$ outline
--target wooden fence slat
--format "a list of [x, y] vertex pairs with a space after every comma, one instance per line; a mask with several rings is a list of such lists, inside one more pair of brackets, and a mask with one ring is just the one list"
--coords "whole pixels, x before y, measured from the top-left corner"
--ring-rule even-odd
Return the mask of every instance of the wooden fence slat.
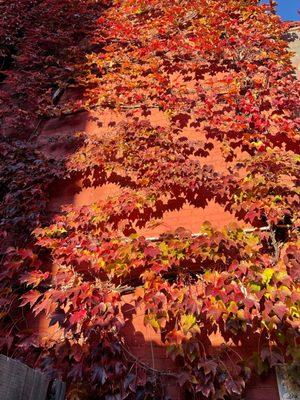
[[0, 400], [65, 400], [66, 384], [58, 380], [54, 381], [51, 388], [51, 398], [47, 397], [50, 380], [43, 373], [28, 367], [24, 364], [16, 360], [11, 359], [3, 355], [0, 355]]
[[33, 369], [29, 368], [27, 368], [26, 375], [25, 385], [24, 386], [22, 395], [24, 396], [21, 398], [27, 398], [30, 400], [32, 399], [32, 383], [34, 379], [34, 373]]
[[66, 385], [62, 381], [56, 380], [55, 380], [52, 385], [52, 388], [53, 400], [63, 400], [65, 399], [66, 389]]
[[39, 372], [34, 370], [34, 380], [32, 384], [32, 388], [30, 400], [46, 400], [49, 383], [49, 381], [44, 375]]
[[22, 394], [25, 382], [26, 372], [27, 367], [23, 364], [14, 362], [14, 361], [6, 357], [1, 355], [0, 360], [0, 396], [1, 400], [22, 400]]

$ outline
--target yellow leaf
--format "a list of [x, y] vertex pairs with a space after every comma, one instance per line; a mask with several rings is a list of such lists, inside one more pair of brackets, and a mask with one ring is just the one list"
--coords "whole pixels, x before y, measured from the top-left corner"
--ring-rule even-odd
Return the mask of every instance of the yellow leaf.
[[262, 282], [267, 285], [269, 284], [273, 276], [275, 271], [273, 270], [275, 269], [270, 268], [266, 268], [262, 274]]
[[185, 334], [196, 324], [196, 319], [194, 315], [192, 314], [186, 314], [181, 316], [181, 325], [183, 330]]

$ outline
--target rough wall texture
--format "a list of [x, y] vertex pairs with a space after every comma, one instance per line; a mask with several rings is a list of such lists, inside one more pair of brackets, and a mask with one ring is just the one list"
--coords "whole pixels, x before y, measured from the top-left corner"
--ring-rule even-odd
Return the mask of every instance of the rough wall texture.
[[296, 26], [290, 29], [291, 34], [295, 36], [293, 42], [290, 43], [290, 47], [292, 52], [294, 52], [293, 60], [293, 64], [295, 65], [296, 70], [298, 79], [300, 79], [300, 30], [299, 26]]
[[[38, 140], [41, 147], [49, 156], [65, 160], [68, 156], [69, 152], [66, 139], [83, 130], [88, 134], [96, 134], [100, 136], [108, 133], [113, 135], [112, 122], [121, 120], [125, 115], [109, 112], [84, 113], [59, 119], [53, 119], [46, 124]], [[198, 208], [187, 203], [177, 209], [166, 212], [157, 226], [146, 229], [140, 229], [141, 233], [148, 237], [157, 236], [163, 232], [182, 226], [196, 233], [201, 223], [207, 220], [219, 228], [235, 221], [234, 216], [212, 201]], [[133, 354], [144, 362], [157, 369], [164, 370], [172, 369], [174, 367], [170, 361], [165, 358], [165, 351], [159, 337], [151, 328], [145, 328], [143, 321], [143, 310], [137, 310], [133, 316], [128, 310], [127, 325], [124, 332]], [[121, 187], [113, 183], [108, 183], [102, 186], [94, 188], [82, 188], [82, 181], [67, 183], [63, 183], [53, 190], [49, 211], [54, 214], [59, 213], [62, 206], [72, 204], [77, 207], [90, 204], [97, 200], [103, 200], [115, 196], [121, 191]], [[275, 400], [279, 398], [274, 374], [265, 379], [254, 378], [247, 387], [246, 400]], [[219, 143], [214, 143], [214, 147], [204, 162], [212, 164], [216, 170], [221, 172], [227, 170], [230, 165], [225, 163]], [[298, 77], [300, 77], [300, 36], [296, 28], [292, 28], [291, 32], [296, 34], [298, 38], [291, 45], [291, 50], [297, 52], [293, 60], [297, 70]], [[172, 400], [179, 400], [184, 398], [176, 381], [168, 380], [166, 389]], [[163, 115], [158, 111], [153, 111], [149, 117], [152, 124], [165, 125], [166, 121]], [[50, 334], [46, 321], [41, 319], [40, 324], [41, 334]], [[186, 128], [185, 134], [192, 141], [196, 132], [191, 128]], [[251, 349], [252, 344], [249, 342], [248, 346], [237, 349], [245, 354]], [[221, 342], [220, 337], [216, 335], [212, 339], [216, 348]], [[56, 145], [52, 145], [49, 141], [49, 137], [57, 138]], [[124, 311], [127, 303], [130, 301], [130, 297], [124, 297]], [[101, 121], [100, 127], [97, 121]]]

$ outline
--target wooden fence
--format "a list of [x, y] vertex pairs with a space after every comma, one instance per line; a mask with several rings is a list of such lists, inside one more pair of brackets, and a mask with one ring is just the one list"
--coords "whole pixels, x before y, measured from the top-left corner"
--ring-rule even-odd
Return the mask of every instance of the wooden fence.
[[28, 367], [24, 364], [16, 360], [14, 360], [3, 355], [0, 355], [0, 400], [64, 400], [65, 398], [66, 384], [58, 380], [50, 381], [43, 373]]

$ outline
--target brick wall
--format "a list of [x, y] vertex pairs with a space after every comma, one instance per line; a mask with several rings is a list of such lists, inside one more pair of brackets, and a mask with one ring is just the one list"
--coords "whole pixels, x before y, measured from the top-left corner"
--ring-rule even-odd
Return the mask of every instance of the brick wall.
[[[113, 135], [112, 121], [117, 122], [125, 118], [125, 113], [101, 112], [83, 113], [59, 119], [54, 119], [46, 123], [38, 139], [39, 146], [46, 154], [59, 160], [65, 160], [69, 153], [67, 138], [73, 136], [76, 132], [84, 131], [88, 134], [107, 135]], [[199, 207], [186, 203], [165, 213], [159, 225], [154, 228], [146, 228], [140, 229], [141, 233], [148, 237], [157, 236], [165, 231], [175, 229], [181, 226], [186, 228], [195, 233], [200, 225], [207, 220], [211, 221], [216, 227], [220, 228], [231, 222], [237, 222], [234, 216], [224, 210], [222, 206], [211, 201]], [[174, 369], [174, 365], [165, 357], [165, 350], [159, 336], [150, 328], [143, 325], [143, 310], [136, 310], [135, 316], [128, 311], [126, 328], [124, 332], [133, 354], [144, 362], [157, 369], [163, 370]], [[116, 196], [122, 189], [114, 183], [108, 183], [102, 186], [94, 188], [83, 188], [81, 181], [58, 185], [53, 190], [49, 211], [54, 214], [60, 212], [61, 206], [71, 204], [77, 207], [90, 204], [97, 200], [104, 200], [108, 197]], [[246, 394], [246, 400], [275, 400], [279, 398], [274, 374], [265, 379], [255, 378], [249, 383]], [[213, 165], [214, 169], [220, 172], [226, 171], [230, 165], [224, 161], [219, 143], [213, 141], [213, 148], [203, 162]], [[183, 396], [176, 382], [169, 378], [166, 382], [166, 389], [172, 400], [182, 400]], [[163, 114], [154, 109], [149, 118], [152, 124], [165, 126], [167, 122]], [[298, 76], [300, 76], [300, 41], [298, 35], [298, 40], [291, 44], [292, 51], [298, 51], [293, 60], [298, 69]], [[190, 140], [199, 139], [199, 133], [190, 127], [186, 127], [183, 133]], [[39, 326], [41, 335], [50, 333], [46, 319], [39, 320]], [[245, 343], [236, 349], [245, 354], [252, 349], [253, 343]], [[218, 334], [212, 340], [216, 347], [222, 343], [223, 338]], [[51, 135], [57, 139], [55, 146], [48, 140]], [[124, 297], [124, 311], [126, 308], [126, 303], [130, 302], [130, 297]], [[292, 33], [297, 33], [297, 28], [292, 28]], [[244, 157], [243, 153], [238, 156]]]
[[[48, 156], [61, 160], [65, 160], [70, 152], [65, 144], [67, 138], [82, 130], [88, 134], [95, 133], [100, 136], [106, 134], [113, 134], [113, 130], [109, 128], [110, 122], [122, 119], [124, 115], [107, 112], [101, 113], [79, 114], [73, 117], [51, 120], [45, 125], [39, 139], [40, 146]], [[216, 227], [221, 228], [231, 222], [238, 222], [233, 215], [224, 210], [222, 206], [211, 201], [204, 205], [198, 207], [187, 202], [178, 208], [165, 212], [159, 224], [153, 228], [143, 228], [138, 230], [147, 237], [155, 237], [168, 230], [174, 230], [179, 227], [184, 227], [196, 234], [202, 222], [209, 220]], [[139, 309], [134, 314], [130, 312], [126, 313], [127, 321], [124, 334], [131, 350], [132, 354], [153, 368], [165, 371], [174, 369], [172, 362], [166, 358], [166, 351], [159, 337], [152, 328], [143, 326], [143, 310]], [[59, 213], [62, 206], [72, 204], [76, 207], [91, 204], [98, 200], [104, 200], [108, 197], [117, 196], [122, 190], [117, 184], [109, 183], [93, 188], [83, 188], [81, 181], [58, 185], [53, 190], [49, 211], [54, 214]], [[247, 392], [246, 399], [253, 400], [268, 399], [277, 400], [278, 396], [274, 375], [265, 380], [256, 379], [250, 383]], [[230, 165], [225, 163], [218, 143], [214, 141], [214, 146], [209, 155], [202, 161], [213, 166], [217, 171], [222, 172], [226, 171]], [[165, 384], [166, 391], [172, 400], [183, 400], [184, 396], [175, 380], [169, 377]], [[152, 124], [164, 125], [166, 122], [164, 116], [157, 111], [148, 116]], [[53, 334], [48, 328], [48, 322], [43, 319], [39, 321], [41, 334]], [[184, 133], [192, 141], [198, 134], [191, 128], [186, 128]], [[219, 334], [210, 339], [217, 348], [224, 340]], [[50, 136], [58, 138], [58, 143], [54, 146], [47, 141]], [[130, 295], [124, 298], [124, 310], [126, 310], [126, 304], [130, 303]], [[101, 121], [102, 126], [97, 126], [96, 119]], [[250, 351], [252, 347], [242, 349]]]

